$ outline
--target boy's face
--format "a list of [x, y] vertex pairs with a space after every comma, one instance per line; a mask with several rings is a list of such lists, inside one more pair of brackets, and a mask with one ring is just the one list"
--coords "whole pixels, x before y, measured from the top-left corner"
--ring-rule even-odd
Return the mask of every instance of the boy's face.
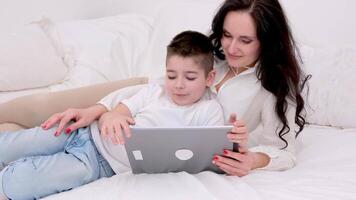
[[177, 105], [189, 105], [194, 103], [198, 101], [203, 95], [205, 93], [206, 87], [210, 87], [214, 80], [215, 72], [211, 71], [206, 77], [204, 68], [195, 62], [193, 57], [184, 57], [176, 55], [171, 55], [167, 60], [166, 65], [166, 69], [165, 88], [168, 95]]

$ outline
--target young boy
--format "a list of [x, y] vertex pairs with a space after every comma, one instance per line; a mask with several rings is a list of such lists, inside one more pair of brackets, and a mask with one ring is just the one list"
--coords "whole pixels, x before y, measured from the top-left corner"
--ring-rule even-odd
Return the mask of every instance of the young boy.
[[[62, 191], [68, 190], [104, 177], [109, 177], [117, 173], [129, 170], [129, 163], [123, 146], [117, 143], [124, 144], [124, 135], [130, 137], [129, 125], [144, 126], [185, 126], [224, 125], [223, 113], [219, 104], [212, 95], [207, 88], [212, 84], [214, 79], [212, 47], [208, 38], [200, 33], [191, 31], [186, 31], [177, 35], [167, 47], [166, 76], [163, 84], [158, 83], [147, 85], [136, 94], [129, 98], [121, 101], [114, 109], [109, 112], [108, 106], [115, 97], [115, 93], [105, 98], [98, 104], [88, 108], [79, 110], [74, 109], [54, 115], [40, 127], [20, 131], [12, 133], [0, 133], [0, 166], [6, 166], [0, 173], [0, 199], [30, 199], [39, 198]], [[67, 123], [73, 119], [77, 121], [66, 128], [66, 133], [74, 131], [72, 135], [66, 134], [60, 134]], [[94, 121], [100, 117], [100, 133], [97, 123]], [[58, 127], [52, 128], [50, 127], [59, 122]]]

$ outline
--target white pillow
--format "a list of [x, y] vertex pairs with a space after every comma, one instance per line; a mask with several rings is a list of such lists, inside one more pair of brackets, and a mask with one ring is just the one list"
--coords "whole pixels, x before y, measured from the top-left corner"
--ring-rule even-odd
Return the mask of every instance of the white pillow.
[[356, 113], [356, 86], [355, 82], [356, 68], [356, 48], [325, 49], [321, 49], [306, 47], [302, 47], [301, 50], [303, 56], [305, 69], [307, 73], [312, 74], [312, 77], [309, 82], [310, 89], [306, 107], [307, 115], [307, 122], [312, 124], [332, 126], [347, 128], [356, 127], [356, 121], [354, 117]]
[[133, 69], [136, 64], [135, 61], [138, 60], [144, 50], [151, 30], [152, 18], [143, 15], [133, 14], [121, 14], [121, 15], [89, 20], [79, 20], [54, 23], [47, 19], [44, 19], [45, 23], [42, 23], [42, 28], [51, 40], [58, 51], [61, 52], [62, 57], [70, 68], [69, 80], [68, 81], [78, 86], [91, 84], [99, 82], [116, 80], [130, 77], [134, 75]]
[[63, 62], [61, 58], [57, 53], [46, 36], [36, 24], [30, 24], [8, 32], [0, 32], [0, 91], [9, 91], [27, 89], [47, 86], [61, 81], [64, 79], [67, 72], [67, 67]]
[[164, 75], [165, 67], [166, 47], [173, 38], [174, 36], [183, 31], [189, 30], [193, 30], [208, 34], [211, 28], [212, 19], [222, 0], [180, 0], [172, 2], [171, 1], [158, 4], [155, 18], [154, 27], [149, 43], [146, 49], [146, 54], [142, 59], [139, 65], [143, 67], [138, 75], [148, 75], [151, 77], [156, 77]]

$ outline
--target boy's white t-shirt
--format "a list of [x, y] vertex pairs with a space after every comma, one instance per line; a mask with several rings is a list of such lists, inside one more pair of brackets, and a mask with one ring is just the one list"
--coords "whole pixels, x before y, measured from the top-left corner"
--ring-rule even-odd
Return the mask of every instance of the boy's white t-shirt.
[[[121, 100], [121, 103], [125, 104], [130, 110], [135, 121], [135, 126], [146, 127], [154, 127], [158, 126], [163, 127], [198, 126], [206, 126], [223, 125], [224, 121], [222, 108], [216, 99], [216, 96], [207, 89], [207, 91], [199, 101], [189, 106], [177, 106], [166, 94], [163, 84], [155, 83], [146, 85], [137, 93], [130, 98]], [[91, 125], [91, 130], [94, 141], [99, 151], [109, 163], [115, 173], [119, 173], [130, 170], [130, 165], [123, 145], [114, 145], [109, 138], [102, 138], [101, 136], [96, 122]], [[110, 98], [105, 98], [99, 102], [110, 110], [112, 109], [111, 103], [121, 93], [117, 93], [117, 95], [111, 95]]]

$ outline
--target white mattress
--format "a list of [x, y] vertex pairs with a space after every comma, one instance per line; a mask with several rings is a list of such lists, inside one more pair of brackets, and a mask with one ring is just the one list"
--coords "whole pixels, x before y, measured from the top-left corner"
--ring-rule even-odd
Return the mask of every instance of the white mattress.
[[188, 174], [184, 172], [178, 173], [151, 175], [146, 174], [136, 175], [129, 173], [122, 174], [100, 180], [67, 192], [51, 196], [46, 198], [48, 200], [67, 199], [128, 199], [132, 200], [145, 199], [195, 199], [209, 200], [218, 199], [228, 200], [231, 199], [247, 199], [251, 200], [260, 199], [286, 200], [319, 199], [328, 199], [332, 200], [339, 199], [347, 200], [356, 199], [356, 129], [340, 129], [328, 127], [312, 126], [307, 126], [298, 139], [298, 163], [295, 168], [282, 172], [256, 171], [242, 178], [215, 174], [211, 172], [204, 172], [194, 175]]

